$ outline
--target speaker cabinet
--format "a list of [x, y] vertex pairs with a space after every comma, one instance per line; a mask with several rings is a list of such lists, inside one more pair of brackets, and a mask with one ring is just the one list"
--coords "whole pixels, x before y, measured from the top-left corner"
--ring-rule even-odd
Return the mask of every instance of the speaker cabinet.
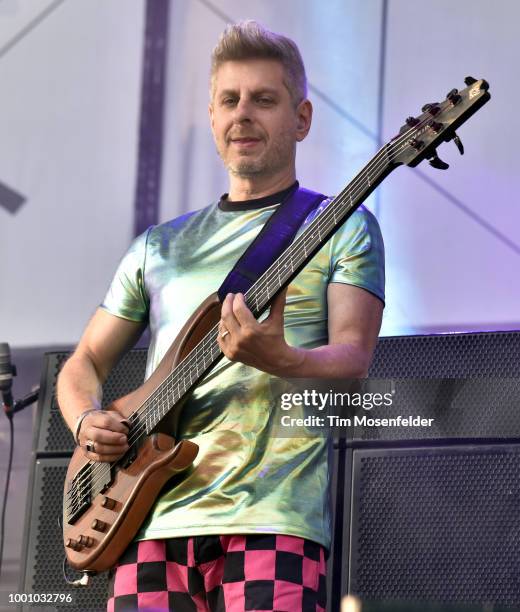
[[[107, 574], [94, 576], [88, 588], [77, 588], [67, 585], [63, 577], [63, 564], [64, 558], [62, 529], [60, 523], [62, 515], [62, 495], [67, 467], [74, 447], [73, 437], [63, 421], [56, 400], [56, 377], [69, 355], [65, 352], [53, 352], [45, 354], [40, 389], [40, 396], [34, 432], [32, 462], [26, 513], [22, 568], [20, 591], [26, 593], [70, 593], [73, 602], [66, 604], [66, 609], [77, 610], [106, 610]], [[113, 371], [103, 387], [103, 404], [106, 405], [139, 386], [144, 380], [146, 360], [146, 350], [136, 349], [127, 354]], [[67, 574], [70, 580], [76, 580], [82, 575], [67, 567]]]
[[[26, 536], [27, 540], [25, 566], [25, 573], [20, 588], [23, 593], [68, 593], [72, 598], [72, 602], [65, 605], [64, 609], [84, 611], [89, 610], [106, 610], [107, 590], [107, 574], [94, 576], [88, 588], [76, 588], [67, 585], [63, 577], [63, 568], [64, 556], [62, 531], [60, 522], [62, 514], [62, 493], [69, 457], [54, 458], [46, 456], [35, 460], [32, 482], [32, 494], [26, 517]], [[82, 575], [67, 567], [67, 575], [71, 581], [78, 578]]]
[[348, 579], [348, 590], [364, 599], [478, 603], [491, 602], [496, 605], [520, 605], [520, 444], [489, 445], [481, 444], [428, 448], [365, 450], [353, 450], [352, 533]]
[[424, 601], [437, 602], [444, 606], [455, 604], [520, 607], [520, 392], [520, 332], [501, 332], [382, 339], [379, 343], [370, 376], [381, 378], [436, 378], [428, 388], [423, 381], [406, 381], [409, 405], [421, 406], [437, 415], [439, 425], [433, 434], [424, 435], [396, 430], [391, 433], [381, 429], [355, 436], [345, 442], [345, 471], [348, 475], [343, 493], [343, 544], [341, 592], [354, 594], [366, 601], [404, 602]]

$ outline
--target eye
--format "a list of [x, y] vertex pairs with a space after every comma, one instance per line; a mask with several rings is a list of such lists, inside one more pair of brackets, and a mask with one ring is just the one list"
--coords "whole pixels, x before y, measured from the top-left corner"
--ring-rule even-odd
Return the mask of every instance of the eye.
[[236, 98], [230, 97], [226, 97], [221, 100], [221, 104], [224, 106], [232, 106], [236, 104], [237, 100]]
[[274, 99], [268, 96], [261, 96], [257, 98], [257, 101], [260, 105], [267, 106], [274, 104]]

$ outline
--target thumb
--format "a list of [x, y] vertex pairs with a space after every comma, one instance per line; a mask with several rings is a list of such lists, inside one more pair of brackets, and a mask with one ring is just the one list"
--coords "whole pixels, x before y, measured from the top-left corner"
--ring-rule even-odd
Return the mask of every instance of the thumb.
[[131, 424], [129, 420], [125, 418], [121, 418], [123, 419], [118, 419], [120, 423], [128, 429], [128, 432], [131, 428]]

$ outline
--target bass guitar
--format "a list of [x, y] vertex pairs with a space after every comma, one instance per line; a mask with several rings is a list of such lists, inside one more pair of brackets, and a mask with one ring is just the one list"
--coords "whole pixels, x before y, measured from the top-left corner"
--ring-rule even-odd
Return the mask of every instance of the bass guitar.
[[[108, 407], [124, 416], [129, 425], [128, 441], [130, 450], [120, 459], [110, 464], [87, 460], [81, 448], [76, 448], [69, 464], [65, 482], [63, 508], [63, 537], [68, 562], [73, 568], [91, 572], [100, 572], [112, 567], [136, 534], [162, 488], [171, 477], [191, 465], [198, 451], [197, 445], [187, 439], [176, 443], [172, 437], [157, 431], [162, 420], [175, 415], [184, 399], [197, 383], [222, 356], [217, 340], [221, 306], [216, 293], [209, 296], [191, 316], [150, 378], [135, 391], [117, 400]], [[397, 136], [385, 144], [339, 195], [332, 200], [255, 283], [245, 295], [246, 303], [257, 318], [266, 310], [273, 299], [299, 272], [333, 234], [387, 176], [400, 165], [416, 166], [426, 158], [434, 168], [445, 169], [449, 166], [439, 158], [436, 151], [439, 144], [453, 139], [462, 155], [463, 146], [455, 131], [461, 125], [490, 99], [487, 81], [466, 77], [466, 88], [460, 91], [453, 89], [441, 103], [426, 104], [418, 117], [409, 117]]]

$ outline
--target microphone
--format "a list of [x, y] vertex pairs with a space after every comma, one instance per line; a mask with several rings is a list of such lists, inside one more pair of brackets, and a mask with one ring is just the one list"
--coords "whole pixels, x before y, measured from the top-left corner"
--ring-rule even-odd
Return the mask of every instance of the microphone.
[[16, 368], [11, 363], [11, 357], [9, 344], [5, 343], [0, 343], [0, 391], [2, 394], [4, 410], [8, 416], [13, 407], [14, 402], [11, 390], [13, 378], [16, 374]]

